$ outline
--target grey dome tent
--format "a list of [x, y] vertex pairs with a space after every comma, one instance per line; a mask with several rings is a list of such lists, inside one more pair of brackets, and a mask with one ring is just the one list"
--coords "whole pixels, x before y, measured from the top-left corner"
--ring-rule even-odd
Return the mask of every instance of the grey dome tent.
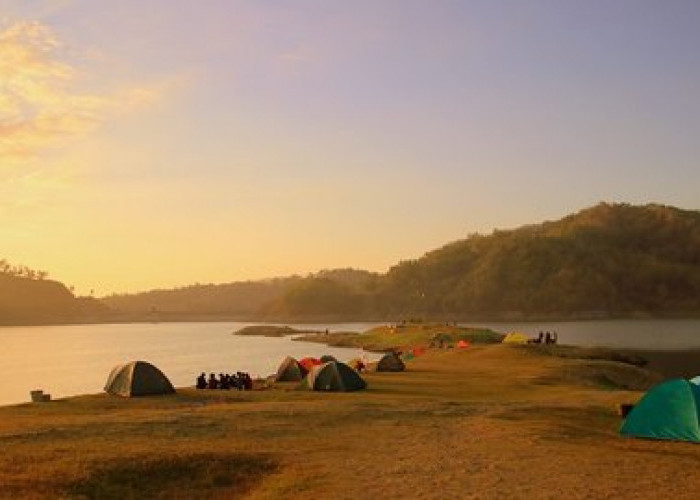
[[357, 372], [345, 364], [340, 362], [332, 361], [321, 365], [315, 366], [308, 375], [306, 381], [310, 390], [321, 391], [343, 392], [359, 390], [366, 388], [366, 383]]
[[175, 389], [169, 380], [160, 370], [150, 363], [143, 361], [134, 361], [126, 364], [116, 366], [111, 372], [107, 380], [104, 390], [108, 393], [126, 397], [174, 393]]
[[393, 352], [388, 353], [381, 358], [377, 364], [376, 370], [379, 372], [397, 372], [405, 370], [405, 364], [397, 354]]
[[296, 359], [290, 356], [287, 356], [280, 365], [275, 376], [275, 381], [281, 382], [288, 381], [301, 381], [306, 374], [306, 369], [298, 363]]

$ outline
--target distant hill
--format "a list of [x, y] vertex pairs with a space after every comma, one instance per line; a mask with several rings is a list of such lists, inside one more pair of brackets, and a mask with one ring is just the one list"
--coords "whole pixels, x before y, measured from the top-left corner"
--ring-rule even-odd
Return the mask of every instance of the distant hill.
[[324, 271], [307, 276], [217, 285], [196, 285], [185, 288], [106, 297], [101, 301], [112, 309], [133, 315], [157, 315], [164, 318], [220, 316], [248, 320], [319, 321], [411, 318], [489, 319], [582, 318], [646, 316], [695, 316], [700, 314], [700, 212], [653, 204], [642, 206], [602, 203], [559, 220], [506, 231], [497, 230], [490, 235], [474, 235], [432, 251], [418, 259], [401, 262], [384, 274], [348, 269]]
[[56, 281], [45, 279], [45, 273], [36, 273], [23, 268], [24, 272], [20, 274], [13, 270], [3, 269], [0, 265], [0, 325], [54, 323], [81, 322], [99, 320], [107, 309], [105, 305], [92, 298], [77, 298], [62, 284]]
[[348, 311], [360, 314], [362, 310], [351, 305], [354, 294], [359, 293], [380, 276], [375, 273], [351, 269], [322, 270], [306, 277], [296, 276], [257, 281], [236, 282], [225, 284], [194, 285], [170, 290], [156, 290], [134, 294], [113, 295], [102, 298], [101, 302], [110, 308], [135, 319], [143, 316], [155, 320], [204, 319], [223, 318], [246, 319], [267, 319], [309, 316], [313, 317], [346, 315]]
[[640, 206], [602, 203], [559, 220], [507, 231], [496, 231], [490, 236], [475, 235], [428, 253], [418, 260], [403, 262], [391, 269], [384, 278], [378, 301], [382, 312], [393, 314], [408, 312], [412, 314], [472, 316], [489, 318], [598, 317], [641, 315], [697, 315], [700, 311], [700, 212], [684, 210], [655, 204]]
[[186, 315], [232, 316], [233, 317], [255, 315], [259, 314], [265, 306], [274, 302], [284, 295], [285, 291], [302, 278], [291, 277], [257, 281], [236, 282], [225, 284], [199, 284], [175, 289], [155, 290], [134, 294], [117, 294], [101, 298], [102, 303], [115, 310], [132, 315], [151, 314], [155, 320]]

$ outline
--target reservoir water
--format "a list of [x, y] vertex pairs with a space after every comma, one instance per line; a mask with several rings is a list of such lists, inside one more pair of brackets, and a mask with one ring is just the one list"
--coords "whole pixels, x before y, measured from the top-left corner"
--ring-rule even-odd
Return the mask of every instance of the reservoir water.
[[[275, 372], [282, 359], [289, 354], [297, 358], [330, 354], [342, 361], [364, 355], [374, 360], [377, 356], [357, 349], [333, 348], [320, 344], [293, 341], [290, 337], [256, 337], [231, 335], [236, 330], [253, 323], [219, 322], [205, 323], [114, 324], [22, 327], [0, 327], [0, 405], [27, 402], [30, 390], [41, 389], [57, 398], [79, 394], [100, 392], [110, 371], [115, 365], [134, 360], [146, 360], [158, 366], [176, 386], [193, 385], [196, 376], [202, 371], [210, 373], [245, 371], [254, 376], [265, 376]], [[517, 330], [536, 336], [539, 331], [557, 331], [561, 343], [577, 345], [598, 345], [650, 349], [677, 349], [700, 348], [700, 320], [618, 320], [546, 323], [479, 323], [469, 326], [485, 326], [501, 332]], [[294, 325], [298, 328], [338, 331], [364, 331], [377, 323], [352, 323], [319, 325]]]

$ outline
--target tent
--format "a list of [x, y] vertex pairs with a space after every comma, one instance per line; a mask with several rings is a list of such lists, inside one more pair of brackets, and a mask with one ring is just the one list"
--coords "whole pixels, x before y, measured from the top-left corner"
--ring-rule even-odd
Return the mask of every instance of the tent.
[[523, 333], [517, 332], [511, 332], [506, 335], [502, 341], [503, 343], [518, 344], [527, 344], [529, 340], [529, 337]]
[[682, 379], [674, 379], [654, 386], [650, 389], [634, 407], [627, 416], [620, 429], [620, 433], [628, 436], [696, 442], [700, 442], [700, 426], [699, 422], [700, 398], [700, 386], [695, 383]]
[[104, 390], [108, 393], [126, 397], [174, 393], [175, 389], [169, 380], [160, 370], [150, 363], [143, 361], [132, 361], [132, 362], [117, 366], [113, 368], [107, 380]]
[[467, 348], [470, 346], [469, 342], [464, 340], [460, 340], [457, 344], [457, 348]]
[[415, 347], [411, 349], [411, 353], [412, 353], [414, 357], [420, 356], [426, 353], [426, 348], [424, 347]]
[[366, 388], [366, 383], [358, 373], [344, 363], [331, 361], [315, 367], [310, 371], [306, 379], [309, 389], [317, 391], [325, 391], [342, 392], [359, 390]]
[[320, 358], [320, 362], [323, 363], [324, 363], [332, 361], [337, 361], [337, 360], [334, 356], [326, 354], [327, 355], [322, 355]]
[[361, 358], [357, 357], [353, 358], [346, 363], [348, 366], [355, 370], [357, 370], [360, 365], [360, 364], [364, 365], [364, 363]]
[[301, 381], [308, 371], [294, 358], [288, 355], [282, 362], [279, 367], [275, 376], [275, 381], [279, 382], [286, 381]]
[[306, 357], [299, 360], [299, 364], [307, 370], [307, 372], [311, 370], [314, 366], [321, 365], [322, 363], [319, 359], [311, 357]]
[[405, 370], [405, 365], [399, 356], [396, 353], [392, 352], [388, 353], [381, 358], [377, 364], [376, 370], [379, 372], [396, 372]]

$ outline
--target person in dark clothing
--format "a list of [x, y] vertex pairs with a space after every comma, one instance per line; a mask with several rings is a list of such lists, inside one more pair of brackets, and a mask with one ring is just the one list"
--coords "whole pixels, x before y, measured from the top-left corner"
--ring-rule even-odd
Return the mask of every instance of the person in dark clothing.
[[553, 331], [552, 334], [551, 340], [553, 344], [556, 344], [558, 341], [558, 335], [556, 331]]
[[545, 335], [545, 344], [549, 344], [553, 342], [552, 341], [551, 335], [549, 331], [547, 331]]
[[230, 379], [231, 385], [231, 387], [238, 390], [243, 390], [242, 381], [240, 377], [240, 372], [236, 372], [238, 373], [231, 375]]
[[208, 388], [211, 389], [217, 389], [219, 384], [214, 373], [210, 373], [210, 376], [208, 382]]
[[245, 372], [241, 372], [241, 377], [243, 384], [243, 389], [246, 390], [252, 390], [253, 386], [253, 383], [251, 378], [249, 374]]
[[228, 375], [221, 373], [219, 375], [219, 389], [223, 390], [227, 390], [230, 388]]
[[536, 343], [541, 344], [543, 343], [543, 339], [544, 335], [542, 331], [540, 331], [537, 339]]
[[207, 387], [207, 383], [206, 376], [204, 372], [202, 372], [198, 378], [197, 376], [196, 383], [196, 388], [199, 389], [206, 389]]

